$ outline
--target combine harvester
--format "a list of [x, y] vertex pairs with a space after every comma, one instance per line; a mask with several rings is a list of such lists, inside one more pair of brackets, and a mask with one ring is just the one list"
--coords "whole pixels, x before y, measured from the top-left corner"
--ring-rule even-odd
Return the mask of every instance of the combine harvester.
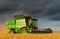
[[18, 15], [16, 15], [14, 16], [15, 20], [9, 20], [7, 23], [7, 27], [10, 32], [17, 33], [48, 33], [46, 32], [51, 33], [53, 31], [49, 29], [41, 30], [43, 31], [39, 30], [38, 29], [37, 25], [38, 27], [38, 19], [36, 19], [30, 16]]

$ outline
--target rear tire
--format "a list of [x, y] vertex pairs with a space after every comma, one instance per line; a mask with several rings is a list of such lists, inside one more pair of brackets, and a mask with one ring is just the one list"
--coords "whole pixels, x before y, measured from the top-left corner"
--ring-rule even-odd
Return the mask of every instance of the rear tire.
[[26, 28], [21, 28], [20, 33], [26, 33]]

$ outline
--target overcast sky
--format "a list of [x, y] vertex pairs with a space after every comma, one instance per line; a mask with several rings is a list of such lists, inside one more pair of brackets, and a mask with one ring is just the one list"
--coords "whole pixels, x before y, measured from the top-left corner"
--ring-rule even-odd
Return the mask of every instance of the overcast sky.
[[0, 0], [0, 23], [2, 23], [8, 20], [13, 19], [14, 19], [13, 16], [17, 14], [20, 14], [29, 15], [40, 19], [38, 20], [40, 21], [38, 25], [39, 25], [39, 29], [41, 27], [49, 27], [53, 29], [55, 31], [60, 31], [60, 0]]

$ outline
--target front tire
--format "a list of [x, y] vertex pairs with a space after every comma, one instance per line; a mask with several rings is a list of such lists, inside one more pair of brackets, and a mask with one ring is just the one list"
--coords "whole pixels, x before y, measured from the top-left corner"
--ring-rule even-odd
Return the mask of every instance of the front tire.
[[15, 29], [9, 29], [11, 30], [7, 33], [15, 33]]

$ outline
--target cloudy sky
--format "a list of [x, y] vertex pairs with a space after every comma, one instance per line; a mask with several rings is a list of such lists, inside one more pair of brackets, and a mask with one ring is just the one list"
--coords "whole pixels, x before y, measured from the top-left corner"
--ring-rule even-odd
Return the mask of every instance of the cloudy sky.
[[60, 0], [0, 0], [0, 23], [3, 23], [7, 21], [7, 20], [14, 19], [13, 16], [17, 14], [22, 14], [31, 16], [35, 17], [39, 19], [38, 22], [39, 20], [38, 26], [39, 28], [44, 27], [42, 28], [49, 27], [51, 28], [55, 31], [60, 31]]

